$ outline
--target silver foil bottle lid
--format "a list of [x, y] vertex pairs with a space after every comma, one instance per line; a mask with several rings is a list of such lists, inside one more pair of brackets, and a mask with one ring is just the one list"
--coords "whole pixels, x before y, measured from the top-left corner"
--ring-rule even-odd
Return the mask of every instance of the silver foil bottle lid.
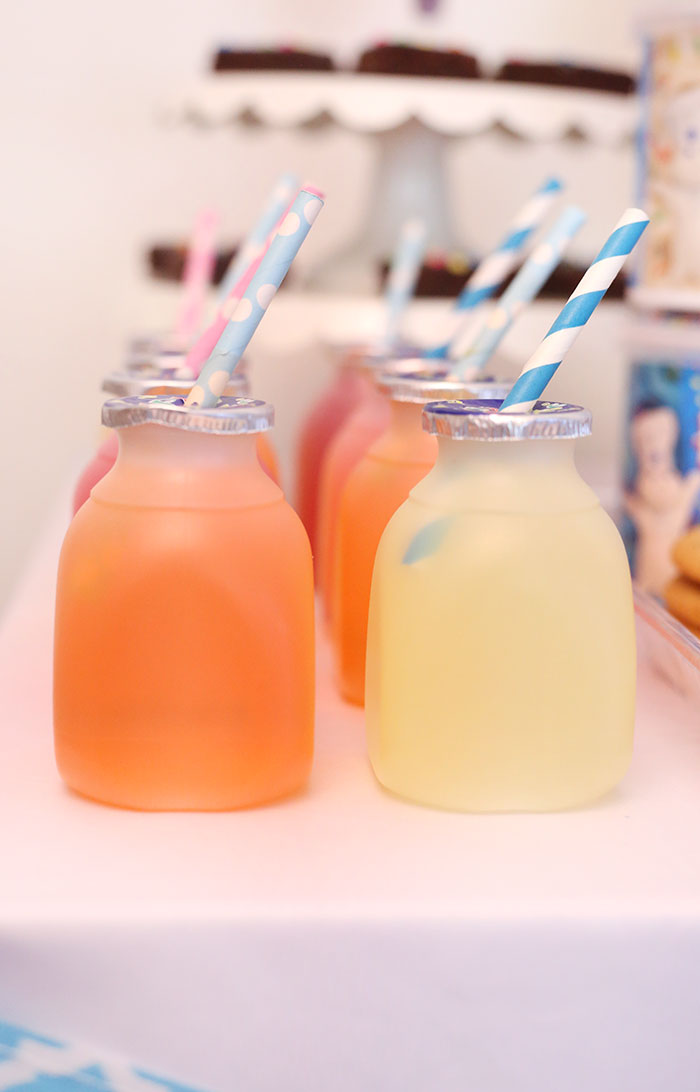
[[463, 380], [455, 377], [444, 363], [434, 362], [421, 358], [412, 358], [404, 361], [391, 361], [392, 367], [377, 374], [375, 381], [379, 389], [395, 401], [422, 404], [443, 398], [448, 394], [457, 399], [481, 399], [486, 398], [503, 399], [510, 389], [511, 384], [487, 378], [475, 380]]
[[[160, 335], [145, 335], [133, 339], [129, 344], [123, 371], [145, 375], [168, 371], [179, 378], [190, 378], [191, 374], [186, 367], [186, 359], [191, 346], [173, 333]], [[246, 358], [242, 358], [235, 369], [239, 373], [248, 373], [248, 366]]]
[[369, 346], [357, 362], [358, 368], [374, 373], [378, 371], [393, 370], [410, 360], [420, 360], [419, 351], [415, 345], [406, 344], [397, 346], [389, 350], [383, 349], [379, 346]]
[[[159, 369], [149, 364], [142, 367], [134, 367], [122, 372], [109, 373], [102, 382], [102, 390], [106, 393], [118, 397], [147, 395], [152, 393], [171, 394], [185, 397], [196, 381], [190, 376], [183, 377], [178, 374], [178, 369], [172, 369], [167, 366]], [[223, 394], [233, 397], [245, 397], [249, 395], [250, 387], [247, 375], [237, 369], [232, 375]]]
[[537, 402], [531, 413], [499, 413], [501, 398], [446, 401], [434, 401], [425, 406], [422, 417], [423, 429], [431, 434], [458, 439], [471, 439], [483, 441], [515, 441], [537, 439], [573, 439], [591, 435], [592, 418], [590, 411], [580, 406], [544, 401]]
[[184, 398], [177, 395], [136, 395], [108, 400], [102, 407], [102, 423], [109, 428], [123, 428], [146, 424], [156, 424], [188, 431], [227, 434], [259, 433], [269, 430], [274, 425], [274, 409], [272, 405], [257, 399], [222, 396], [215, 407], [205, 409], [201, 407], [185, 407]]
[[162, 332], [149, 332], [136, 335], [129, 340], [127, 346], [127, 363], [139, 363], [145, 360], [152, 360], [162, 353], [185, 354], [188, 348], [183, 339], [174, 332], [160, 331]]

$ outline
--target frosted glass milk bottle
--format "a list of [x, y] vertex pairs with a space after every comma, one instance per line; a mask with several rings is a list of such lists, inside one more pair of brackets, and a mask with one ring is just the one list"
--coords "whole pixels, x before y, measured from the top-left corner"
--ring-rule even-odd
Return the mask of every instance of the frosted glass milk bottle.
[[256, 436], [272, 427], [273, 408], [260, 400], [223, 397], [213, 409], [186, 409], [178, 396], [128, 396], [105, 403], [102, 421], [119, 432], [119, 457], [72, 521], [62, 547], [57, 584], [54, 675], [54, 719], [56, 758], [62, 777], [72, 789], [102, 802], [148, 810], [222, 810], [261, 804], [301, 789], [309, 774], [313, 747], [314, 693], [314, 621], [312, 560], [308, 537], [279, 487], [265, 474], [257, 459]]
[[437, 453], [437, 440], [421, 428], [422, 407], [433, 399], [462, 399], [466, 397], [504, 398], [510, 385], [487, 379], [468, 382], [452, 378], [444, 364], [428, 361], [407, 361], [376, 377], [376, 386], [390, 401], [390, 425], [361, 458], [349, 475], [340, 499], [332, 577], [333, 608], [332, 613], [337, 681], [342, 697], [361, 706], [364, 702], [367, 622], [372, 574], [377, 546], [388, 521], [413, 488], [433, 467]]
[[574, 461], [575, 439], [591, 434], [591, 414], [579, 407], [539, 402], [533, 414], [497, 414], [498, 401], [431, 402], [423, 413], [424, 428], [438, 436], [438, 461], [389, 522], [378, 549], [371, 593], [367, 657], [366, 718], [370, 759], [379, 782], [396, 793], [420, 803], [465, 811], [556, 810], [583, 804], [604, 794], [622, 778], [632, 753], [635, 682], [635, 645], [631, 583], [623, 545], [615, 526], [577, 472]]

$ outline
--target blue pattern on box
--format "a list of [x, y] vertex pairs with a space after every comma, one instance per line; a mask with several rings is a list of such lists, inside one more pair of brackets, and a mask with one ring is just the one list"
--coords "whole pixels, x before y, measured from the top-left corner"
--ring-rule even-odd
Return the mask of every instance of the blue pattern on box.
[[82, 1047], [76, 1047], [16, 1026], [0, 1022], [0, 1092], [197, 1092], [192, 1087], [154, 1075], [146, 1071]]
[[[700, 429], [700, 357], [689, 353], [686, 359], [676, 352], [669, 352], [667, 358], [658, 350], [650, 350], [648, 361], [632, 363], [629, 376], [625, 448], [624, 488], [626, 494], [632, 494], [636, 490], [639, 471], [632, 435], [632, 424], [640, 414], [662, 408], [671, 409], [678, 421], [678, 435], [673, 454], [673, 459], [678, 472], [684, 477], [698, 468], [698, 436]], [[637, 533], [633, 521], [627, 513], [622, 514], [620, 528], [634, 574]], [[689, 524], [700, 523], [700, 492], [689, 514]]]

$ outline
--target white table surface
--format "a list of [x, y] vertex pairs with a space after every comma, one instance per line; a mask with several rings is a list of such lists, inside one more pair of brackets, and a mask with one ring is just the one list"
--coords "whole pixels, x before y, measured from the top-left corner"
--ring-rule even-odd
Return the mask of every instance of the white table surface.
[[65, 520], [51, 521], [0, 630], [1, 755], [0, 1016], [69, 1039], [93, 1043], [214, 1092], [405, 1090], [409, 1092], [698, 1092], [697, 1007], [700, 996], [700, 715], [649, 671], [641, 671], [635, 759], [623, 786], [595, 808], [558, 815], [468, 816], [436, 812], [402, 803], [379, 789], [366, 760], [361, 712], [340, 703], [330, 686], [327, 647], [320, 647], [317, 752], [310, 788], [300, 797], [265, 809], [217, 815], [141, 814], [98, 806], [69, 793], [56, 775], [51, 740], [51, 634], [56, 557]]

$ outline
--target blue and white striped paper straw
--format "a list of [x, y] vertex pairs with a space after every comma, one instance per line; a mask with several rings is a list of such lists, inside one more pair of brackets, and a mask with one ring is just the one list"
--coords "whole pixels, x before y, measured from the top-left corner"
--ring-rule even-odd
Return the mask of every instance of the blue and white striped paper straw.
[[324, 203], [321, 195], [316, 190], [302, 189], [274, 237], [257, 270], [203, 368], [186, 401], [187, 406], [197, 405], [206, 408], [215, 406], [237, 364], [286, 274]]
[[220, 306], [225, 302], [253, 260], [258, 257], [265, 245], [269, 236], [279, 222], [299, 189], [299, 180], [293, 173], [285, 173], [279, 177], [260, 216], [236, 254], [232, 259], [220, 284], [218, 300]]
[[381, 346], [390, 350], [398, 341], [401, 321], [406, 308], [414, 293], [426, 249], [427, 232], [424, 221], [414, 217], [403, 224], [394, 254], [385, 292], [386, 312], [386, 324]]
[[[511, 223], [506, 235], [497, 248], [480, 262], [457, 298], [454, 307], [457, 312], [471, 312], [483, 302], [493, 296], [503, 282], [517, 265], [533, 233], [542, 223], [554, 200], [563, 188], [560, 180], [553, 177], [546, 180], [522, 208]], [[462, 341], [465, 327], [461, 323], [456, 333], [442, 344], [428, 351], [427, 355], [433, 357], [444, 357], [449, 355], [453, 341]]]
[[481, 372], [499, 343], [523, 308], [535, 298], [559, 262], [567, 246], [586, 220], [586, 214], [577, 206], [569, 206], [563, 211], [541, 243], [537, 245], [498, 301], [489, 312], [485, 327], [466, 353], [458, 359], [455, 368], [456, 374], [465, 379], [472, 379]]
[[564, 306], [545, 337], [525, 365], [519, 377], [500, 408], [501, 412], [530, 412], [540, 397], [568, 351], [608, 289], [649, 223], [649, 217], [641, 209], [631, 208], [625, 211], [595, 259]]

